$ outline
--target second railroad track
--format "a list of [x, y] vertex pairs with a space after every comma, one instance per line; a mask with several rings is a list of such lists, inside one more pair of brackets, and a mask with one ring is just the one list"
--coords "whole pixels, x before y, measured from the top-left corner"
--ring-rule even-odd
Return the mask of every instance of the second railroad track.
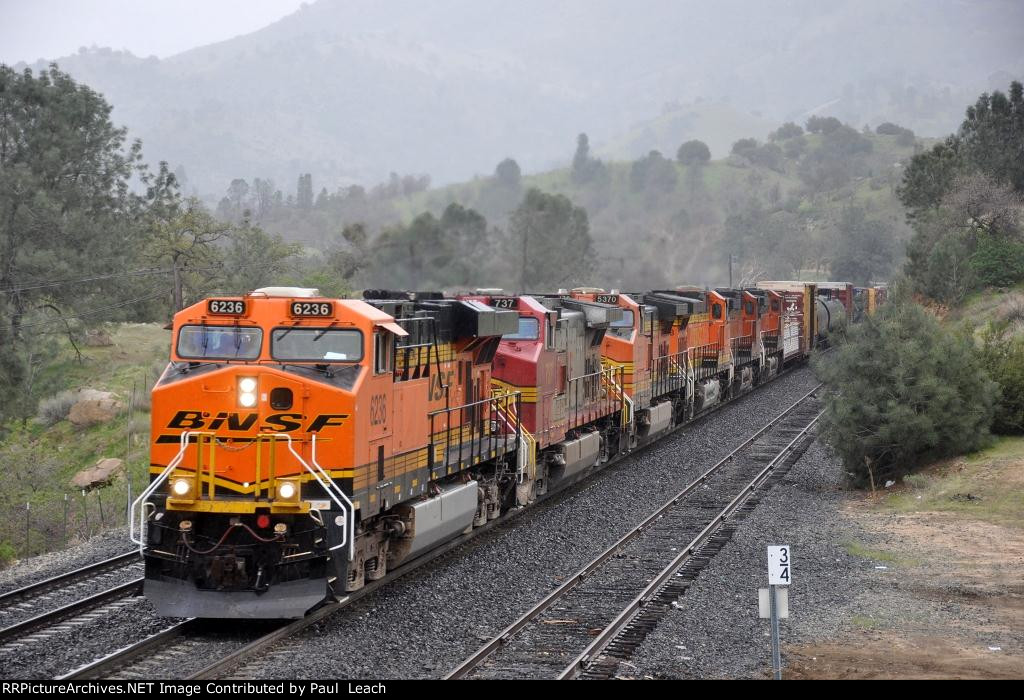
[[761, 490], [796, 462], [813, 439], [813, 430], [820, 416], [819, 386], [794, 403], [663, 505], [480, 648], [447, 675], [446, 679], [595, 678], [615, 677], [620, 662], [627, 659], [713, 557], [729, 541], [737, 525], [758, 502]]

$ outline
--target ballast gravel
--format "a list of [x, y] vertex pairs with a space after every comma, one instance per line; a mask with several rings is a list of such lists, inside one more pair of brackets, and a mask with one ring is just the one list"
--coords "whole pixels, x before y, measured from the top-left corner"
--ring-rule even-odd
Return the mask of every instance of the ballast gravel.
[[830, 638], [838, 633], [851, 602], [867, 587], [878, 587], [879, 572], [871, 561], [849, 555], [843, 544], [863, 535], [852, 532], [853, 525], [838, 516], [842, 498], [842, 467], [827, 449], [816, 441], [778, 484], [766, 494], [723, 549], [710, 562], [681, 599], [640, 646], [629, 663], [620, 665], [619, 676], [638, 678], [766, 678], [772, 671], [769, 622], [758, 617], [757, 588], [767, 587], [767, 545], [790, 545], [792, 554], [792, 583], [789, 587], [790, 618], [780, 622], [780, 636], [784, 645]]

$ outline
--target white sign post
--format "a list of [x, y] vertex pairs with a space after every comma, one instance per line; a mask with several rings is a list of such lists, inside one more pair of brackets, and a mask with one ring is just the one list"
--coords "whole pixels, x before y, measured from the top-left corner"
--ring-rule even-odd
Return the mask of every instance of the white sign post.
[[[768, 546], [767, 551], [768, 558], [769, 588], [768, 594], [770, 611], [773, 674], [775, 680], [781, 680], [781, 656], [779, 636], [779, 620], [780, 614], [777, 587], [790, 585], [792, 581], [791, 550], [789, 546]], [[788, 616], [788, 597], [784, 588], [782, 593], [786, 598], [786, 616]]]

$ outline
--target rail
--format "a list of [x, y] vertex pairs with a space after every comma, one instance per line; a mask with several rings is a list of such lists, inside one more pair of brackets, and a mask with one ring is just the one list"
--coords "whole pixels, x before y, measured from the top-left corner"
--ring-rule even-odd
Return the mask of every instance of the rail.
[[[496, 651], [508, 644], [512, 637], [533, 621], [615, 555], [678, 504], [686, 496], [707, 482], [709, 478], [737, 457], [739, 453], [752, 445], [763, 435], [781, 422], [821, 388], [820, 383], [771, 420], [715, 464], [689, 483], [674, 496], [581, 569], [566, 579], [532, 608], [507, 627], [502, 630], [443, 678], [448, 679], [458, 679], [466, 677]], [[811, 426], [809, 425], [755, 478], [753, 483], [759, 483], [763, 475], [772, 469], [779, 459]], [[711, 524], [720, 524], [722, 520], [721, 514]], [[727, 507], [727, 512], [736, 503], [735, 499]], [[749, 485], [740, 495], [749, 493]], [[693, 543], [685, 552], [692, 551]], [[580, 662], [581, 656], [573, 663]], [[703, 535], [709, 531], [705, 528]]]

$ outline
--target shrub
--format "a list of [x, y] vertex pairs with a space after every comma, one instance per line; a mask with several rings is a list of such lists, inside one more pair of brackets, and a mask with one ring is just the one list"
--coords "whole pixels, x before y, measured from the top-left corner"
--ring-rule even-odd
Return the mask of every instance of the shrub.
[[37, 418], [41, 423], [47, 426], [51, 426], [65, 419], [69, 414], [72, 407], [78, 399], [78, 393], [74, 391], [69, 391], [65, 390], [49, 398], [40, 401], [38, 409]]
[[979, 235], [975, 251], [971, 259], [971, 264], [977, 284], [984, 286], [1009, 286], [1024, 279], [1024, 244], [1015, 241], [987, 235]]
[[1000, 393], [996, 406], [992, 429], [995, 433], [1006, 434], [1024, 434], [1024, 339], [1009, 336], [1009, 321], [988, 324], [981, 334], [981, 361], [990, 378], [999, 385]]
[[860, 324], [850, 327], [844, 341], [831, 353], [815, 358], [814, 367], [829, 390], [821, 434], [842, 459], [852, 484], [862, 487], [902, 476], [935, 459], [976, 450], [988, 444], [997, 389], [983, 369], [971, 339], [945, 331], [936, 319], [917, 304], [894, 299]]

